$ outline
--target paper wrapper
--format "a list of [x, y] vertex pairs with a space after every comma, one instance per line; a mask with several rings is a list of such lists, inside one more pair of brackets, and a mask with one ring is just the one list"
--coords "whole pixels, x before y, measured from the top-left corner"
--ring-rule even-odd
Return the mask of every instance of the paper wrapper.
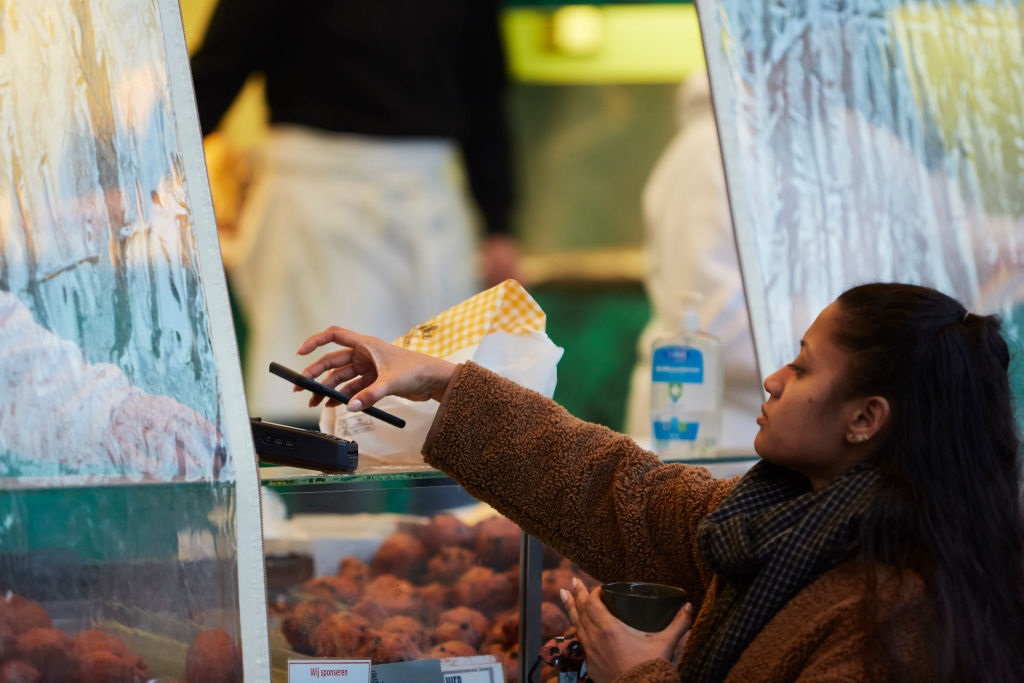
[[[514, 280], [507, 281], [482, 292], [418, 325], [393, 342], [400, 346], [457, 363], [470, 360], [520, 384], [550, 397], [554, 392], [557, 376], [556, 369], [563, 350], [552, 342], [545, 332], [546, 316], [534, 299]], [[376, 466], [410, 466], [423, 464], [421, 447], [438, 408], [437, 401], [415, 402], [389, 395], [375, 405], [406, 420], [406, 427], [399, 429], [361, 413], [350, 413], [343, 407], [322, 409], [320, 420], [320, 430], [356, 442], [359, 449], [359, 469]]]

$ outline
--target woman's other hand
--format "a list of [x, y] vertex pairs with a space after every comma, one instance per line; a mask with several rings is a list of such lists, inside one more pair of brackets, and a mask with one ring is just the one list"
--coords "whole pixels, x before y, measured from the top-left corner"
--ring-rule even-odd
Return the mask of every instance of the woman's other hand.
[[[348, 411], [359, 411], [368, 408], [387, 395], [396, 395], [413, 401], [442, 400], [456, 366], [447, 361], [403, 348], [382, 340], [339, 327], [333, 326], [306, 339], [298, 349], [298, 354], [305, 355], [331, 343], [343, 347], [325, 354], [301, 372], [308, 377], [315, 379], [324, 373], [329, 372], [320, 382], [331, 387], [339, 387], [352, 396], [348, 404]], [[308, 403], [312, 407], [318, 405], [323, 397], [313, 395]], [[337, 406], [339, 402], [329, 398], [326, 406]]]
[[682, 641], [692, 625], [692, 605], [687, 603], [664, 630], [654, 633], [637, 630], [627, 625], [612, 615], [599, 597], [600, 586], [595, 588], [589, 594], [582, 582], [574, 580], [572, 592], [562, 588], [561, 595], [571, 621], [584, 648], [587, 675], [592, 679], [601, 683], [611, 682], [627, 671], [645, 662], [655, 659], [662, 659], [676, 664]]

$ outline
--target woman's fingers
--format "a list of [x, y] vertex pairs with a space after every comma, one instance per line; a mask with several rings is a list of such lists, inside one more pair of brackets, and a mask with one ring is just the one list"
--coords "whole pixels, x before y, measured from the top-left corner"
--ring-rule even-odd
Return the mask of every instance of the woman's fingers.
[[[302, 374], [315, 379], [326, 372], [333, 370], [336, 371], [343, 368], [351, 366], [353, 351], [351, 348], [344, 348], [325, 354], [302, 370]], [[324, 378], [321, 382], [330, 386], [337, 386], [337, 382], [332, 383], [332, 376], [336, 373], [330, 373], [333, 375]]]
[[[321, 383], [335, 388], [342, 384], [341, 391], [350, 395], [349, 411], [357, 411], [370, 407], [385, 396], [394, 395], [417, 401], [442, 398], [455, 368], [452, 363], [400, 347], [382, 340], [338, 327], [331, 327], [308, 338], [299, 348], [298, 353], [307, 354], [326, 344], [341, 344], [343, 348], [326, 353], [303, 370], [304, 375], [314, 378], [327, 373]], [[323, 400], [316, 396], [309, 403], [313, 407]], [[327, 406], [339, 405], [337, 400], [328, 399]]]
[[693, 607], [691, 603], [686, 603], [679, 611], [663, 632], [670, 634], [675, 638], [678, 638], [688, 631], [692, 625], [693, 619]]
[[589, 614], [590, 610], [595, 609], [596, 605], [590, 604], [595, 594], [589, 592], [585, 585], [577, 579], [573, 577], [570, 590], [566, 591], [569, 595], [569, 599], [566, 604], [571, 621], [578, 633], [586, 631], [594, 621], [594, 617]]
[[297, 352], [300, 355], [306, 355], [318, 348], [332, 343], [348, 347], [353, 347], [358, 343], [366, 338], [366, 336], [351, 330], [336, 326], [333, 326], [312, 335], [302, 342]]
[[[574, 627], [578, 627], [579, 619], [580, 615], [579, 608], [573, 595], [568, 588], [560, 588], [559, 593], [571, 623]], [[573, 588], [578, 582], [573, 578]]]
[[693, 621], [693, 607], [691, 603], [686, 603], [667, 628], [666, 631], [673, 631], [673, 637], [677, 637], [680, 630], [683, 634], [674, 648], [670, 661], [677, 666], [681, 660], [683, 651], [686, 643], [689, 637]]

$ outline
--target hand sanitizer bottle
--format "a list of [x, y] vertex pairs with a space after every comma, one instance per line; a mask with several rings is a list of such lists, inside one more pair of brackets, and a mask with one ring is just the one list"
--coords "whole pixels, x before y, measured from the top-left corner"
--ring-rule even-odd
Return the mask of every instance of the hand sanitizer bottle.
[[700, 330], [698, 307], [703, 297], [697, 292], [683, 292], [680, 296], [680, 313], [676, 333], [654, 340], [652, 351], [651, 419], [654, 448], [662, 460], [695, 459], [713, 457], [719, 440], [724, 383], [720, 341], [712, 335]]

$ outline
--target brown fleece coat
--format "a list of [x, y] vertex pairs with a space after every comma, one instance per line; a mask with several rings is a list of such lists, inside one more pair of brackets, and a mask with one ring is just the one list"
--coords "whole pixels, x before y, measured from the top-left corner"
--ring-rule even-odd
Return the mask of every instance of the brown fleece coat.
[[[690, 591], [697, 614], [693, 629], [700, 629], [716, 595], [717, 579], [702, 561], [695, 542], [698, 524], [731, 490], [737, 481], [714, 478], [705, 468], [664, 463], [626, 437], [601, 426], [582, 422], [548, 399], [469, 362], [457, 370], [422, 450], [427, 462], [455, 478], [468, 493], [486, 502], [600, 580], [652, 581], [682, 586]], [[865, 671], [861, 655], [866, 638], [863, 577], [850, 562], [833, 569], [802, 590], [757, 635], [727, 675], [726, 683], [837, 682], [874, 680]], [[920, 579], [913, 577], [885, 582], [878, 588], [880, 613], [887, 614], [921, 597], [924, 589]], [[616, 683], [681, 681], [677, 670], [666, 660], [651, 660], [622, 675]], [[901, 651], [913, 669], [926, 658], [916, 634], [904, 633]], [[927, 680], [923, 674], [912, 673], [902, 680]]]

